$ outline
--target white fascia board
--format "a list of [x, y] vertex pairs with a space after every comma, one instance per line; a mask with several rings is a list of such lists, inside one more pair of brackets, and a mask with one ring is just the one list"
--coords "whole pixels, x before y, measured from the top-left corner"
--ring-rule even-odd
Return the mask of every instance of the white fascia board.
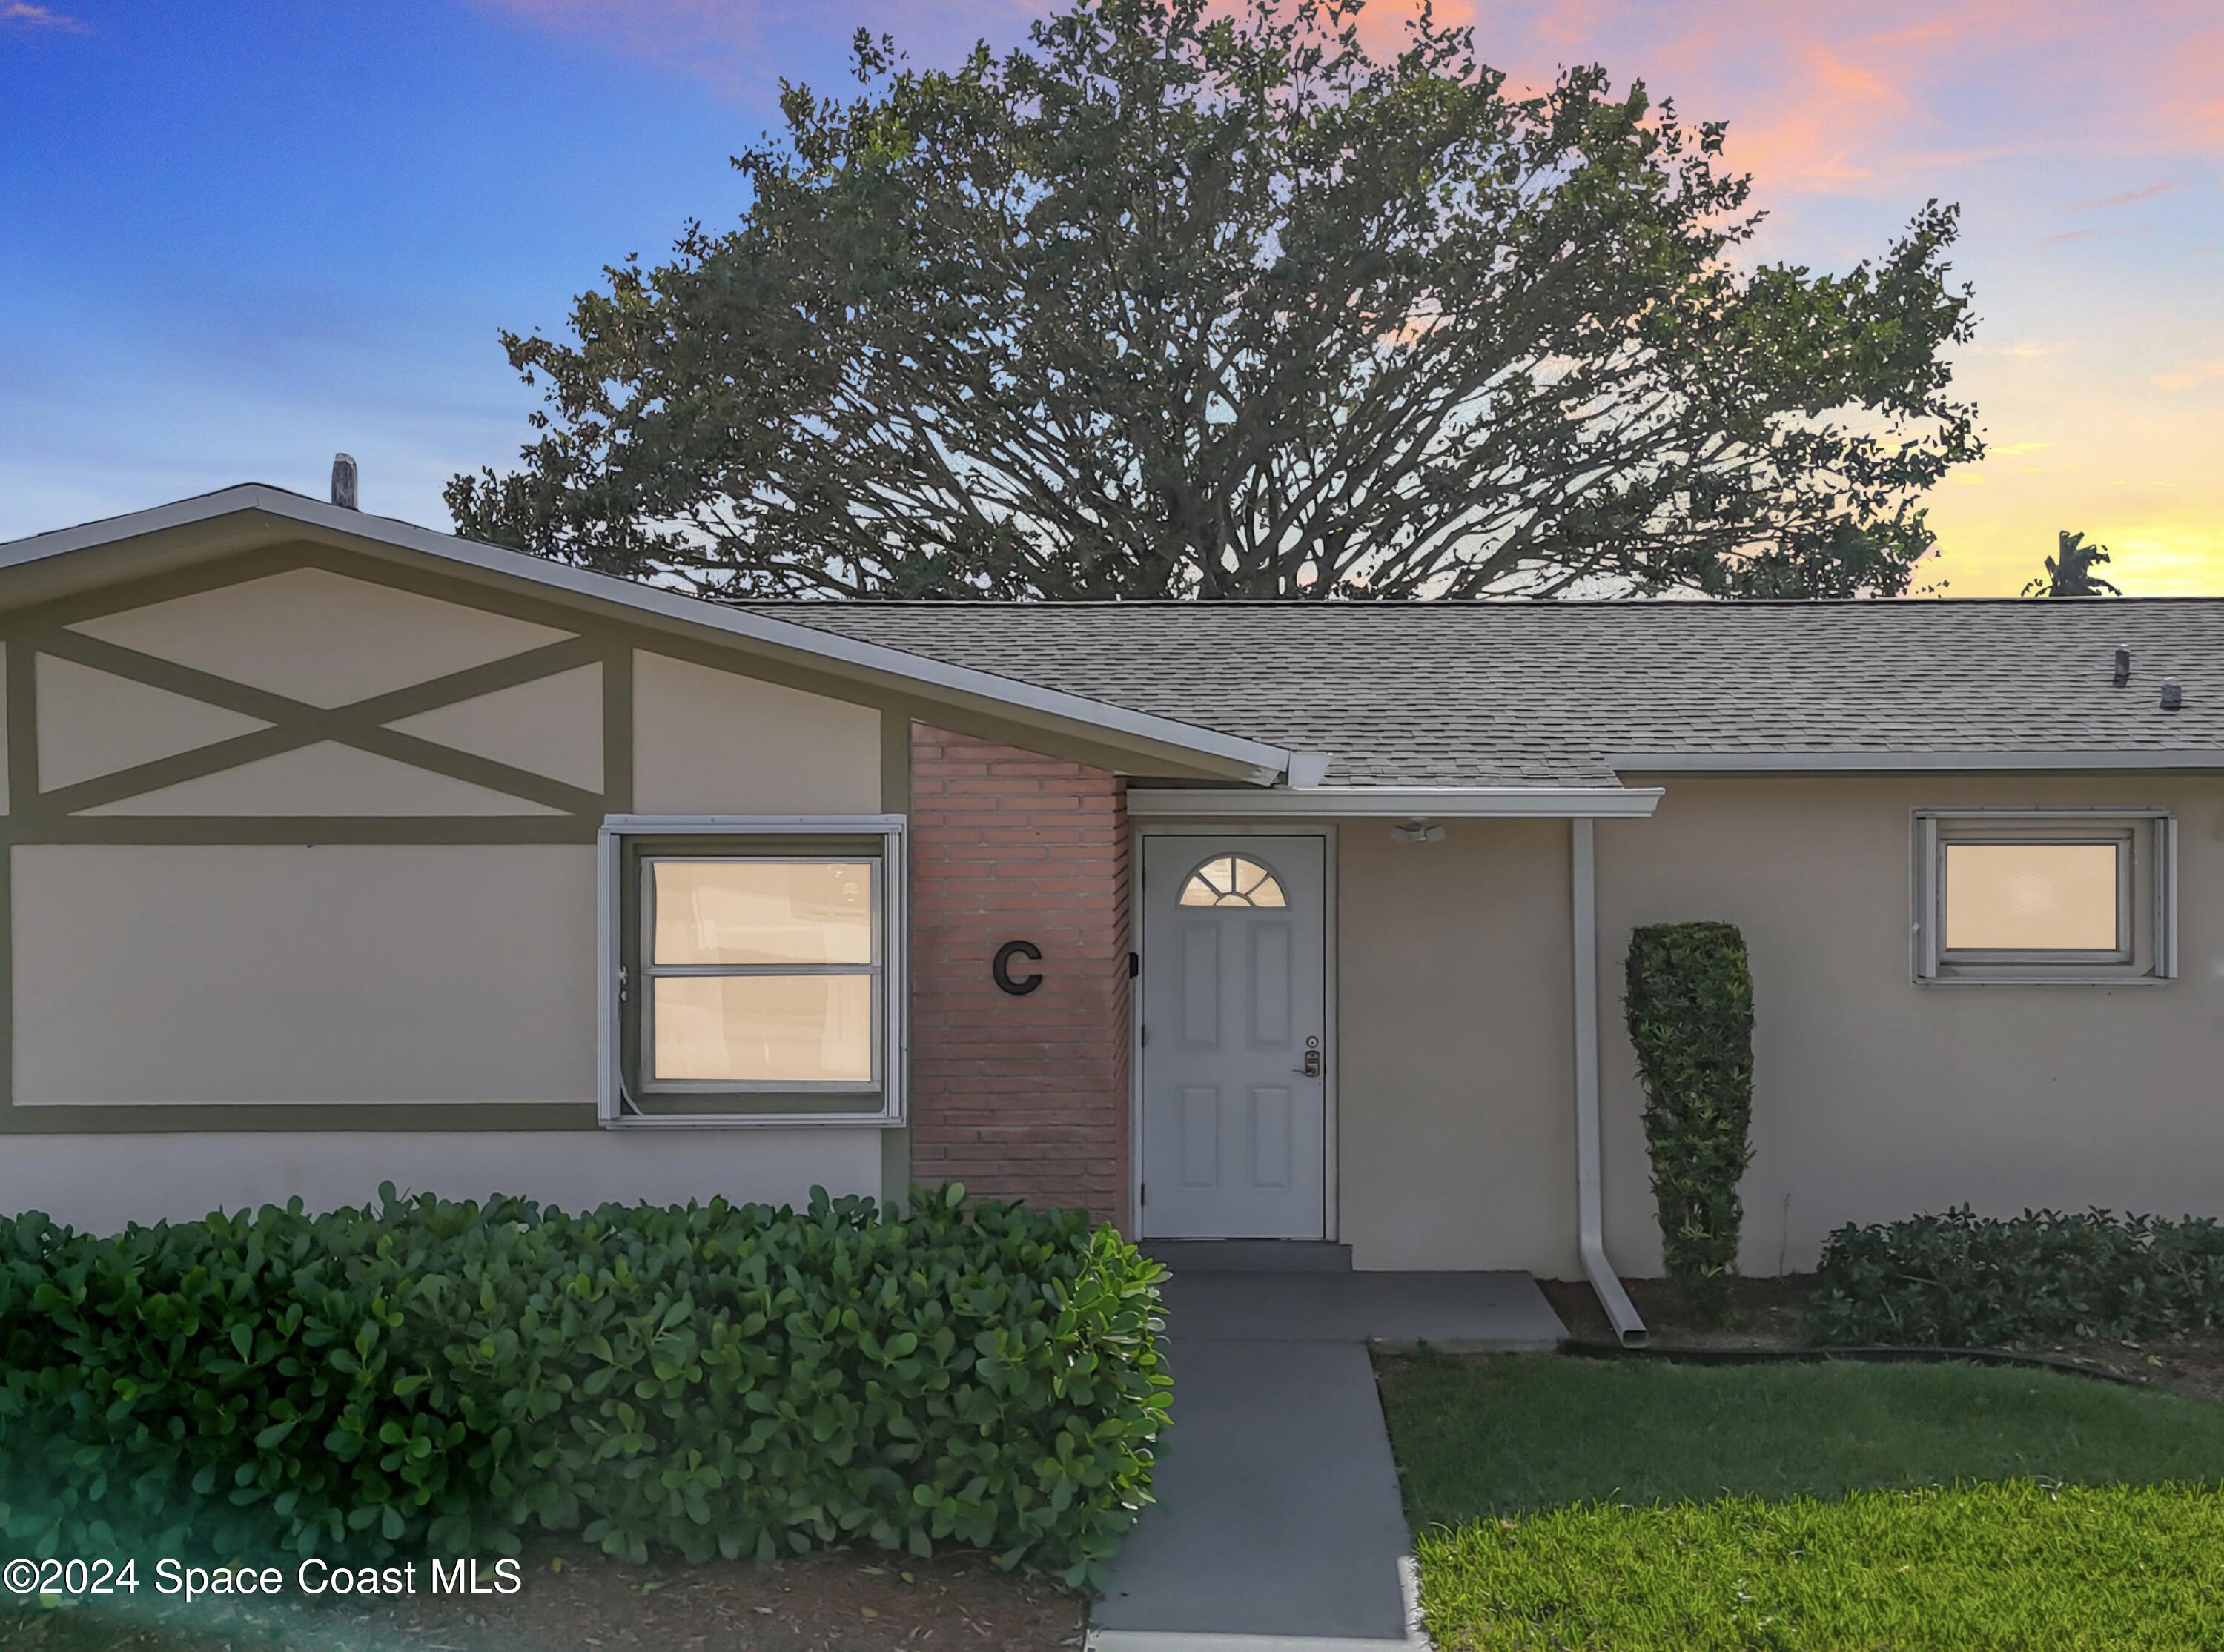
[[1649, 817], [1656, 810], [1664, 789], [1611, 787], [1359, 787], [1277, 788], [1251, 791], [1197, 788], [1131, 788], [1126, 797], [1129, 816], [1142, 818], [1236, 818], [1280, 817], [1333, 818], [1583, 818]]
[[0, 572], [91, 547], [251, 511], [640, 612], [772, 648], [1240, 766], [1261, 785], [1286, 772], [1292, 753], [1281, 747], [800, 625], [734, 609], [709, 601], [326, 503], [263, 484], [250, 483], [132, 514], [0, 544]]
[[2161, 749], [2113, 748], [2106, 750], [1877, 751], [1756, 753], [1611, 753], [1604, 761], [1618, 773], [1855, 773], [1997, 772], [2071, 772], [2092, 770], [2203, 770], [2224, 768], [2224, 749]]

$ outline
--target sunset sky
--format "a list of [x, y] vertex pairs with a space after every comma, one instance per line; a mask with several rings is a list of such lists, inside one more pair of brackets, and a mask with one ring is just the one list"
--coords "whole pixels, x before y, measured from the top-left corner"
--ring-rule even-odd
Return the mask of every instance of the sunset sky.
[[[445, 527], [439, 487], [452, 471], [513, 457], [534, 400], [502, 361], [496, 330], [560, 327], [570, 296], [626, 252], [660, 255], [688, 217], [730, 223], [742, 195], [726, 158], [771, 123], [780, 75], [836, 87], [856, 26], [891, 32], [918, 62], [952, 61], [974, 38], [1020, 39], [1030, 6], [884, 0], [387, 0], [375, 6], [0, 0], [0, 539], [255, 478], [319, 494], [336, 448], [362, 461], [365, 508]], [[1438, 16], [1475, 24], [1482, 56], [1531, 82], [1589, 60], [1672, 97], [1690, 118], [1722, 118], [1770, 217], [1760, 255], [1835, 270], [1877, 251], [1929, 197], [1961, 202], [1965, 226], [1955, 268], [1977, 288], [1978, 341], [1957, 357], [1958, 381], [1981, 407], [1992, 457], [1948, 480], [1930, 500], [1942, 550], [1930, 573], [1955, 596], [2012, 593], [2069, 527], [2113, 547], [2116, 580], [2132, 594], [2224, 593], [2224, 9], [2215, 0], [1868, 0], [1832, 6], [1760, 0], [1446, 0]], [[1376, 0], [1367, 28], [1389, 41], [1407, 5]]]

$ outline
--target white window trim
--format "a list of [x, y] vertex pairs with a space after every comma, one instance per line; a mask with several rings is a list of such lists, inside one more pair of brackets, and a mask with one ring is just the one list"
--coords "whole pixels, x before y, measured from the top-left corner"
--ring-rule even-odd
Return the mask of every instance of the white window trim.
[[[2176, 818], [2169, 810], [2151, 808], [2084, 809], [1981, 807], [1918, 809], [1913, 814], [1911, 979], [1922, 987], [2141, 986], [2165, 984], [2178, 974], [2176, 899], [2178, 860]], [[2145, 950], [2151, 961], [2146, 970], [2133, 970], [2127, 962], [2094, 961], [2073, 954], [1953, 957], [1943, 948], [1944, 847], [1973, 827], [1975, 835], [2019, 842], [2017, 829], [2031, 828], [2034, 841], [2098, 842], [2128, 833], [2120, 915], [2131, 961]], [[2136, 891], [2143, 825], [2151, 896], [2146, 935], [2141, 937]]]
[[[907, 861], [903, 816], [880, 814], [817, 817], [722, 816], [610, 816], [603, 820], [597, 836], [597, 1119], [603, 1128], [895, 1127], [904, 1123], [907, 1062]], [[628, 842], [653, 837], [731, 837], [738, 852], [750, 836], [814, 836], [881, 839], [878, 910], [882, 964], [878, 974], [880, 1044], [874, 1055], [879, 1081], [862, 1093], [879, 1092], [881, 1106], [874, 1113], [645, 1113], [626, 1110], [620, 974], [624, 917], [624, 853]], [[717, 1085], [720, 1093], [756, 1091], [860, 1094], [857, 1086], [812, 1085]], [[660, 1098], [683, 1093], [659, 1086]]]

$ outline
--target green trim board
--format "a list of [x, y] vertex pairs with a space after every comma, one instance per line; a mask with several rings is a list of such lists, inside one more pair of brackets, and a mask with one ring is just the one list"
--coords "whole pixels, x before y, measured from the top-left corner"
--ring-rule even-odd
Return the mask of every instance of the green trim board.
[[19, 1106], [0, 1104], [0, 1134], [65, 1134], [413, 1132], [592, 1131], [597, 1129], [595, 1102], [319, 1102], [294, 1104], [64, 1104]]
[[521, 768], [450, 747], [384, 726], [394, 721], [565, 672], [598, 658], [578, 638], [496, 663], [514, 667], [505, 674], [483, 665], [341, 707], [324, 709], [67, 630], [22, 633], [11, 639], [11, 651], [47, 654], [264, 722], [272, 726], [41, 794], [33, 800], [40, 815], [71, 815], [325, 741], [342, 744], [562, 812], [597, 817], [604, 807], [604, 797]]
[[221, 846], [360, 844], [433, 845], [594, 843], [597, 823], [584, 817], [527, 816], [351, 817], [336, 816], [159, 816], [64, 817], [46, 824], [30, 821], [0, 834], [0, 839], [16, 844], [86, 844]]
[[371, 584], [435, 598], [460, 607], [582, 635], [592, 630], [640, 632], [642, 628], [577, 607], [549, 601], [531, 591], [505, 592], [447, 571], [422, 568], [304, 539], [264, 545], [136, 578], [130, 577], [0, 613], [0, 630], [64, 627], [302, 569], [314, 569]]
[[0, 614], [0, 629], [8, 634], [62, 627], [181, 597], [239, 584], [309, 564], [307, 545], [277, 545], [259, 546], [139, 577], [123, 575], [109, 583], [35, 602]]
[[909, 816], [911, 784], [911, 718], [881, 709], [881, 810], [886, 814]]
[[28, 805], [35, 808], [39, 790], [35, 653], [11, 634], [5, 639], [5, 713], [9, 787], [9, 819], [10, 823]]

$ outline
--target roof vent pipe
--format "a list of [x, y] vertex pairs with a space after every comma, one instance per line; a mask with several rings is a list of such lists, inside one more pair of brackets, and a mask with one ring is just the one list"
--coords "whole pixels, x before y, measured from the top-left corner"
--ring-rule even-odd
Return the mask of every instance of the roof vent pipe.
[[334, 455], [331, 475], [331, 503], [341, 508], [356, 511], [358, 508], [358, 476], [357, 462], [352, 456], [343, 452]]
[[2131, 671], [2131, 653], [2127, 647], [2118, 647], [2114, 652], [2114, 659], [2113, 680], [2113, 685], [2120, 688], [2129, 684]]
[[2174, 713], [2181, 709], [2183, 703], [2183, 697], [2180, 684], [2174, 680], [2164, 682], [2161, 690], [2160, 707], [2165, 712]]

